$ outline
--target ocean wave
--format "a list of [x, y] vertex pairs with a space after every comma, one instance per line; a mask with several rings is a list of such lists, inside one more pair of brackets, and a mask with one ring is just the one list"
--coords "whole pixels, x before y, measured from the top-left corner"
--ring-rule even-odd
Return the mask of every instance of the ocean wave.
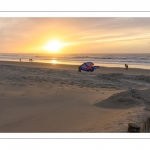
[[23, 61], [28, 61], [31, 57], [34, 61], [47, 62], [53, 60], [59, 61], [70, 62], [75, 62], [80, 63], [88, 61], [93, 61], [91, 62], [99, 64], [102, 63], [106, 63], [121, 64], [125, 63], [134, 64], [144, 64], [149, 65], [150, 63], [150, 55], [142, 54], [69, 54], [56, 55], [36, 54], [0, 54], [0, 60], [14, 60], [18, 61], [20, 59]]

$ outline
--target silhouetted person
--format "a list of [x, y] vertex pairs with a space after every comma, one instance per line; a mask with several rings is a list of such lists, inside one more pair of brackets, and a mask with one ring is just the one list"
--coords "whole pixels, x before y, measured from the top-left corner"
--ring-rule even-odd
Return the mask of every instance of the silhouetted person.
[[81, 72], [81, 66], [78, 66], [78, 73]]
[[125, 65], [125, 69], [128, 69], [128, 65], [126, 63]]
[[29, 62], [32, 62], [32, 59], [29, 59]]
[[20, 61], [21, 63], [21, 58]]

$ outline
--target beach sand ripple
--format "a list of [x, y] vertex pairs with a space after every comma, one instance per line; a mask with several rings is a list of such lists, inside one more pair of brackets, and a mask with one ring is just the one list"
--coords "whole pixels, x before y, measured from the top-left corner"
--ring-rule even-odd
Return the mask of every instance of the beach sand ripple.
[[134, 107], [138, 107], [142, 104], [144, 103], [140, 100], [138, 99], [142, 99], [134, 93], [132, 93], [129, 89], [128, 91], [122, 92], [115, 94], [114, 94], [108, 98], [100, 102], [94, 104], [95, 106], [103, 108], [119, 109], [128, 109]]

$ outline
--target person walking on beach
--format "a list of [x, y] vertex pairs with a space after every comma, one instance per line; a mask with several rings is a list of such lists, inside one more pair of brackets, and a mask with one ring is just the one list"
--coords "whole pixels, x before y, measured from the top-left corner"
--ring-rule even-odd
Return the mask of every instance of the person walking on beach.
[[21, 58], [20, 61], [21, 63]]
[[81, 72], [81, 66], [78, 66], [78, 73]]
[[126, 63], [125, 65], [125, 69], [128, 69], [128, 65]]
[[32, 62], [32, 59], [29, 59], [29, 62]]

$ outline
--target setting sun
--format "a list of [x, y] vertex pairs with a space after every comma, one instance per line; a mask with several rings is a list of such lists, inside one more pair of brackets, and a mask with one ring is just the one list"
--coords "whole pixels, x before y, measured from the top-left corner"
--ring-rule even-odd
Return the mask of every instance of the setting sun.
[[44, 48], [45, 49], [49, 51], [49, 52], [56, 53], [64, 46], [65, 46], [65, 44], [60, 42], [56, 40], [53, 40], [49, 42]]

